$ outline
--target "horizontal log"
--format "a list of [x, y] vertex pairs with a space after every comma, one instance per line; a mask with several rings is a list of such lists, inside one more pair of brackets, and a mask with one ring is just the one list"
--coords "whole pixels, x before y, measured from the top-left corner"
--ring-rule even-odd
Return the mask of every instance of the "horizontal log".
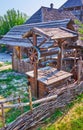
[[48, 56], [50, 56], [56, 54], [61, 50], [57, 47], [58, 48], [51, 48], [45, 51], [41, 51], [41, 57]]
[[[51, 99], [56, 99], [57, 97], [57, 95], [53, 95], [53, 96], [48, 97], [40, 99], [40, 100], [33, 101], [32, 104], [34, 105], [40, 103], [44, 103], [42, 102], [53, 100]], [[9, 105], [4, 105], [4, 109], [9, 108], [13, 108], [20, 107], [29, 106], [30, 105], [29, 101], [28, 103], [21, 103]], [[0, 108], [1, 110], [1, 106]]]
[[14, 101], [20, 99], [18, 98], [22, 99], [24, 97], [22, 96], [13, 98], [4, 99], [0, 99], [0, 104], [4, 104], [5, 103]]
[[83, 46], [79, 45], [68, 45], [70, 46], [66, 46], [65, 49], [78, 49], [76, 50], [80, 49], [83, 49]]

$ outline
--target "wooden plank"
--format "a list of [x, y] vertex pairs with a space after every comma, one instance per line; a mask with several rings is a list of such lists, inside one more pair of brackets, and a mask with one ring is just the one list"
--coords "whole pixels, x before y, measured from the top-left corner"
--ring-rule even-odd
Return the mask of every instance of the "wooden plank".
[[68, 78], [71, 77], [72, 74], [67, 75], [63, 76], [63, 75], [59, 77], [52, 79], [46, 79], [48, 80], [43, 82], [47, 85], [51, 85], [51, 84], [59, 82]]
[[[64, 80], [69, 77], [71, 77], [72, 74], [61, 70], [59, 72], [56, 68], [48, 67], [43, 67], [45, 68], [38, 69], [38, 81], [39, 81], [45, 84], [46, 85], [50, 85], [54, 83], [58, 82], [62, 80]], [[33, 77], [34, 75], [33, 76], [33, 71], [26, 73], [28, 76]]]
[[78, 80], [77, 78], [78, 81], [77, 81], [79, 85], [81, 77], [82, 66], [83, 62], [82, 60], [79, 60], [78, 63], [78, 71], [77, 76]]

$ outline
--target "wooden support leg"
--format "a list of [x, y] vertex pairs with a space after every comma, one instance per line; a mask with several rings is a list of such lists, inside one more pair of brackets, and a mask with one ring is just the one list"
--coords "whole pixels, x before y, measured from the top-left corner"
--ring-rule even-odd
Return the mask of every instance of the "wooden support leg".
[[58, 54], [57, 65], [57, 69], [60, 70], [61, 69], [61, 65], [62, 63], [61, 59], [62, 55], [61, 57], [61, 51], [59, 51]]
[[[37, 82], [38, 74], [37, 70], [38, 68], [38, 63], [35, 63], [34, 66], [34, 82], [35, 94], [38, 99], [39, 95], [39, 94]], [[33, 45], [36, 46], [37, 46], [37, 38], [36, 34], [33, 33]]]
[[35, 90], [35, 95], [37, 99], [39, 97], [39, 93], [37, 80], [38, 73], [37, 70], [38, 66], [36, 62], [34, 65], [34, 82], [35, 88], [34, 86]]

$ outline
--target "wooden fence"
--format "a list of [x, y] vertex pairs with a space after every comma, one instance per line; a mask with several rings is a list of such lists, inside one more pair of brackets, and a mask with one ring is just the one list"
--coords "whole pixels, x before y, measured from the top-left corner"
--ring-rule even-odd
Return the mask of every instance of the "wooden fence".
[[[60, 87], [50, 91], [49, 96], [44, 99], [40, 99], [42, 100], [38, 102], [38, 101], [36, 102], [41, 104], [35, 108], [34, 108], [28, 112], [27, 112], [23, 114], [19, 117], [13, 122], [5, 127], [1, 129], [0, 130], [25, 130], [32, 129], [32, 127], [40, 123], [44, 118], [48, 117], [58, 108], [64, 107], [65, 106], [69, 103], [79, 94], [83, 93], [83, 81], [81, 81], [80, 84], [77, 84], [77, 82], [69, 85], [68, 86], [66, 85], [65, 87], [65, 85], [62, 87]], [[56, 97], [57, 94], [57, 99]], [[34, 104], [33, 102], [32, 105]], [[27, 103], [26, 105], [28, 105]], [[23, 106], [22, 104], [21, 106]]]
[[[12, 108], [10, 107], [11, 106], [6, 104], [6, 103], [10, 103], [17, 100], [19, 105], [21, 103], [21, 100], [23, 97], [22, 96], [19, 96], [14, 98], [9, 98], [9, 99], [2, 99], [2, 100], [0, 100], [0, 110], [1, 110], [1, 115], [0, 116], [2, 123], [3, 127], [6, 126], [6, 122], [5, 122], [5, 109], [7, 109], [7, 108]], [[19, 106], [20, 106], [20, 105]], [[12, 107], [13, 108], [13, 107]]]

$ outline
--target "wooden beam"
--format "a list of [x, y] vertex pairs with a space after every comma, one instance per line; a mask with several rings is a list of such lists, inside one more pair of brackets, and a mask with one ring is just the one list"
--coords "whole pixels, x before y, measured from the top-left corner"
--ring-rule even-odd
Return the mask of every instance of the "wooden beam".
[[21, 51], [21, 47], [17, 46], [14, 47], [14, 48], [16, 51], [15, 52], [18, 59], [21, 60], [22, 58]]
[[32, 103], [32, 99], [31, 88], [29, 84], [28, 88], [29, 96], [29, 101], [30, 109], [32, 112], [33, 108]]
[[83, 46], [79, 45], [70, 45], [63, 47], [66, 49], [75, 49], [80, 50], [78, 49], [83, 49]]
[[[32, 101], [32, 105], [33, 105], [46, 102], [52, 100], [56, 99], [57, 97], [57, 95], [53, 95], [53, 96], [46, 97], [35, 101]], [[28, 106], [30, 105], [29, 101], [28, 103], [22, 103], [18, 104], [20, 103], [16, 104], [10, 104], [12, 105], [8, 104], [10, 105], [4, 105], [4, 109], [11, 108], [21, 107]], [[1, 107], [0, 106], [0, 108], [1, 108]]]
[[23, 59], [22, 58], [21, 51], [21, 47], [18, 47], [19, 55], [19, 60]]
[[78, 50], [74, 49], [74, 65], [75, 67], [76, 63], [77, 51]]
[[38, 46], [39, 47], [44, 44], [47, 40], [48, 39], [44, 39]]
[[62, 69], [62, 64], [63, 52], [63, 45], [62, 41], [58, 41], [60, 42], [57, 44], [59, 44], [60, 50], [58, 54], [57, 65], [57, 69], [60, 70]]
[[33, 46], [33, 43], [31, 39], [29, 37], [28, 39]]
[[13, 47], [13, 51], [12, 58], [12, 69], [14, 69], [14, 65], [15, 63], [14, 62], [15, 56], [16, 58], [15, 47]]
[[[34, 63], [34, 82], [35, 94], [38, 99], [39, 95], [39, 91], [37, 83], [38, 74], [37, 70], [38, 68], [38, 64], [36, 63]], [[33, 45], [36, 46], [37, 46], [37, 38], [36, 34], [33, 33]]]
[[59, 50], [58, 46], [56, 49], [56, 47], [54, 48], [49, 48], [48, 50], [42, 51], [41, 52], [41, 57], [50, 56], [56, 54], [58, 54]]
[[80, 83], [81, 75], [82, 67], [83, 61], [81, 60], [79, 60], [78, 63], [78, 70], [77, 79], [78, 77], [77, 81], [78, 85]]

